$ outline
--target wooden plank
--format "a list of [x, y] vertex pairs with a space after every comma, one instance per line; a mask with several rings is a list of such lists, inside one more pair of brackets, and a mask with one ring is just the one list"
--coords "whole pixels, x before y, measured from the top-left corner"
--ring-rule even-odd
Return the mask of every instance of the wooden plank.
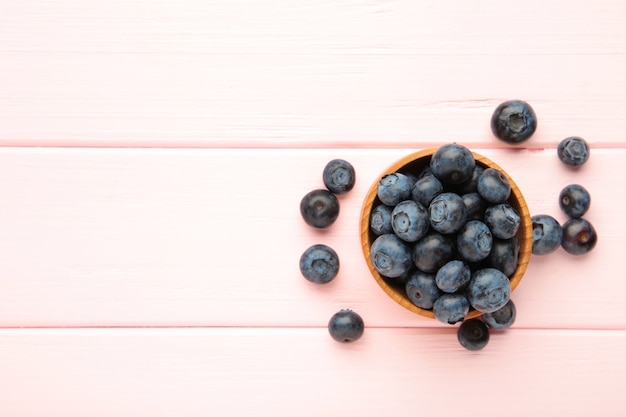
[[367, 329], [362, 339], [351, 345], [334, 343], [324, 328], [213, 329], [114, 329], [0, 330], [0, 409], [4, 414], [19, 417], [32, 417], [50, 414], [69, 416], [99, 416], [124, 415], [159, 417], [176, 415], [186, 417], [214, 414], [229, 416], [321, 416], [356, 415], [377, 417], [386, 413], [397, 416], [431, 415], [456, 417], [480, 409], [480, 416], [516, 416], [565, 414], [574, 417], [598, 416], [621, 417], [626, 401], [621, 393], [626, 373], [626, 331], [540, 330], [512, 330], [492, 335], [488, 345], [483, 351], [469, 352], [459, 346], [453, 329]]
[[[0, 150], [2, 209], [0, 225], [0, 327], [53, 326], [319, 326], [341, 307], [355, 308], [372, 326], [439, 326], [434, 321], [415, 316], [388, 299], [370, 276], [359, 245], [359, 220], [362, 201], [372, 182], [384, 168], [408, 153], [403, 149], [375, 150], [336, 149], [322, 150], [205, 149], [201, 150], [125, 149], [5, 149]], [[594, 252], [577, 258], [560, 251], [543, 258], [532, 258], [527, 274], [513, 296], [519, 308], [518, 327], [626, 328], [621, 298], [612, 295], [626, 291], [626, 283], [615, 264], [626, 241], [626, 226], [620, 205], [615, 203], [614, 177], [623, 164], [626, 150], [593, 149], [589, 164], [574, 173], [559, 162], [553, 150], [538, 151], [474, 150], [491, 158], [509, 172], [523, 192], [532, 214], [548, 213], [562, 221], [556, 197], [564, 184], [578, 181], [590, 190], [594, 202], [588, 216], [601, 236]], [[302, 221], [299, 212], [300, 199], [309, 191], [322, 186], [321, 173], [325, 164], [332, 158], [345, 158], [355, 165], [358, 180], [354, 190], [340, 198], [341, 210], [338, 221], [328, 230], [313, 230]], [[326, 243], [337, 250], [342, 264], [339, 276], [325, 287], [307, 282], [299, 273], [298, 260], [303, 251], [314, 243]]]

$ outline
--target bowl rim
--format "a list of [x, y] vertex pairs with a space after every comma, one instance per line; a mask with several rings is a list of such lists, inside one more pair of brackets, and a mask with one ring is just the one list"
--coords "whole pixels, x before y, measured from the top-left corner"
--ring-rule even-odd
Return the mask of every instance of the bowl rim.
[[[393, 287], [377, 272], [371, 260], [370, 253], [370, 247], [373, 241], [370, 237], [369, 218], [377, 196], [378, 183], [383, 176], [400, 170], [409, 164], [423, 158], [430, 158], [439, 147], [434, 147], [420, 150], [409, 154], [401, 158], [390, 165], [380, 174], [376, 178], [368, 190], [362, 206], [360, 220], [360, 235], [362, 250], [368, 267], [376, 282], [387, 295], [398, 304], [410, 311], [421, 316], [434, 319], [434, 314], [432, 310], [422, 309], [411, 302], [408, 298]], [[510, 277], [511, 293], [515, 290], [521, 281], [527, 269], [531, 257], [533, 236], [531, 216], [525, 199], [521, 191], [509, 174], [496, 163], [483, 155], [470, 150], [476, 162], [485, 167], [490, 167], [500, 170], [509, 181], [511, 188], [511, 196], [508, 201], [513, 200], [521, 220], [517, 235], [520, 243], [520, 247], [518, 267]], [[465, 319], [478, 317], [484, 313], [471, 308]]]

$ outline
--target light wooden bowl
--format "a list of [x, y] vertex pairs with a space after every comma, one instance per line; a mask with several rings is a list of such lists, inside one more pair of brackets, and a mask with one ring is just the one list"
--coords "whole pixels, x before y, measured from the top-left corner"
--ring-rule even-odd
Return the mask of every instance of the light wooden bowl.
[[[392, 164], [374, 181], [366, 196], [362, 207], [360, 225], [362, 247], [364, 256], [370, 270], [376, 282], [389, 297], [406, 309], [421, 316], [435, 319], [432, 310], [423, 309], [418, 307], [409, 300], [404, 289], [392, 285], [376, 271], [370, 257], [370, 247], [377, 236], [369, 228], [370, 215], [373, 208], [380, 204], [377, 195], [378, 182], [385, 175], [399, 171], [416, 175], [429, 165], [430, 159], [437, 148], [431, 148], [410, 154]], [[477, 164], [484, 166], [498, 169], [507, 177], [511, 186], [511, 195], [508, 202], [519, 214], [521, 218], [521, 223], [517, 234], [520, 244], [519, 261], [517, 269], [510, 277], [511, 291], [514, 291], [524, 276], [531, 256], [533, 235], [531, 218], [528, 207], [520, 190], [511, 177], [504, 170], [491, 160], [472, 151]], [[472, 318], [480, 316], [481, 312], [471, 308], [466, 318]]]

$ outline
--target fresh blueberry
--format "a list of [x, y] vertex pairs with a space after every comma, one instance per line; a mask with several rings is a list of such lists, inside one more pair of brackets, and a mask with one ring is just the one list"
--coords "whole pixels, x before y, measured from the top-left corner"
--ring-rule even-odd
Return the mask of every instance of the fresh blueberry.
[[338, 217], [339, 213], [339, 202], [336, 196], [326, 189], [317, 189], [306, 194], [302, 199], [300, 205], [300, 211], [304, 221], [309, 225], [318, 228], [325, 228], [333, 224]]
[[582, 186], [578, 184], [570, 184], [563, 188], [559, 197], [559, 204], [564, 213], [573, 218], [578, 218], [583, 216], [589, 209], [591, 200], [589, 192]]
[[325, 167], [323, 171], [323, 181], [328, 190], [336, 194], [342, 194], [352, 190], [355, 184], [355, 171], [353, 166], [348, 162], [342, 159], [333, 159]]
[[434, 273], [443, 265], [454, 257], [455, 251], [455, 245], [454, 240], [451, 236], [445, 235], [435, 231], [430, 231], [428, 234], [414, 244], [412, 252], [412, 258], [415, 266], [422, 271], [430, 273]]
[[509, 301], [511, 291], [510, 282], [507, 276], [500, 270], [493, 268], [484, 268], [474, 272], [467, 288], [467, 296], [470, 303], [473, 308], [481, 312], [486, 313], [494, 312], [502, 307]]
[[492, 250], [493, 238], [491, 231], [486, 224], [478, 220], [470, 220], [462, 227], [457, 236], [457, 249], [461, 257], [466, 260], [472, 262], [477, 262], [487, 258]]
[[485, 323], [478, 318], [474, 318], [465, 321], [460, 325], [457, 331], [457, 337], [460, 344], [466, 349], [472, 351], [476, 351], [482, 349], [488, 344], [489, 338], [489, 330]]
[[587, 162], [590, 152], [587, 142], [582, 138], [573, 136], [562, 140], [557, 147], [557, 154], [559, 158], [564, 164], [575, 167], [580, 166]]
[[503, 307], [491, 313], [486, 313], [481, 316], [484, 323], [489, 327], [495, 329], [505, 329], [511, 326], [514, 322], [516, 318], [516, 309], [515, 305], [512, 300], [509, 300]]
[[408, 245], [394, 234], [385, 234], [376, 238], [372, 244], [370, 250], [370, 258], [375, 268], [381, 275], [392, 278], [401, 276], [411, 269], [412, 263], [411, 251]]
[[488, 207], [485, 212], [484, 221], [490, 229], [494, 237], [501, 239], [509, 239], [516, 235], [517, 232], [521, 223], [521, 218], [515, 209], [507, 203], [500, 203]]
[[531, 216], [533, 231], [533, 236], [532, 253], [536, 255], [545, 255], [554, 252], [561, 244], [563, 237], [563, 230], [559, 222], [552, 216], [544, 214]]
[[451, 324], [451, 325], [464, 320], [470, 309], [470, 304], [466, 296], [461, 293], [456, 293], [452, 294], [446, 293], [440, 296], [433, 304], [433, 312], [436, 319], [443, 323]]
[[397, 172], [395, 173], [387, 174], [380, 179], [377, 189], [377, 196], [382, 203], [393, 207], [402, 201], [410, 199], [411, 193], [412, 183], [410, 178], [402, 173]]
[[373, 233], [378, 236], [384, 234], [388, 234], [393, 233], [393, 229], [391, 223], [391, 215], [393, 207], [382, 204], [380, 204], [375, 207], [372, 210], [370, 218], [370, 228]]
[[322, 244], [316, 244], [306, 249], [301, 256], [300, 261], [300, 271], [305, 278], [311, 282], [319, 284], [324, 284], [333, 280], [337, 275], [339, 271], [339, 259], [337, 253], [329, 246]]
[[478, 179], [485, 169], [482, 165], [476, 164], [471, 178], [467, 181], [463, 183], [458, 185], [455, 190], [459, 195], [477, 192]]
[[444, 234], [449, 234], [456, 233], [465, 224], [467, 217], [466, 209], [462, 199], [458, 194], [450, 192], [445, 192], [434, 197], [429, 206], [430, 225], [435, 230]]
[[518, 144], [523, 142], [530, 138], [536, 130], [537, 124], [537, 119], [534, 111], [528, 103], [520, 100], [510, 100], [502, 103], [496, 107], [491, 119], [491, 128], [494, 135], [499, 139], [510, 144]]
[[432, 176], [433, 174], [432, 169], [429, 167], [431, 166], [427, 166], [421, 170], [418, 175], [418, 180], [423, 178], [427, 176]]
[[328, 328], [330, 335], [334, 340], [343, 343], [353, 342], [361, 338], [364, 332], [364, 322], [361, 316], [349, 309], [342, 309], [333, 315], [329, 321]]
[[412, 199], [426, 207], [429, 205], [433, 198], [442, 192], [444, 188], [440, 181], [435, 177], [435, 176], [431, 175], [430, 176], [426, 176], [416, 181], [412, 188]]
[[571, 254], [576, 255], [584, 254], [592, 250], [596, 246], [597, 240], [597, 234], [592, 224], [584, 218], [572, 218], [563, 225], [563, 233], [562, 246], [564, 250]]
[[514, 273], [518, 266], [519, 262], [520, 244], [518, 238], [514, 236], [510, 239], [503, 240], [501, 239], [494, 239], [492, 248], [488, 258], [489, 261], [489, 265], [503, 272], [508, 278]]
[[466, 208], [467, 220], [482, 220], [484, 217], [484, 213], [488, 205], [488, 203], [484, 200], [480, 194], [476, 192], [464, 194], [461, 197]]
[[430, 162], [430, 167], [434, 175], [444, 184], [461, 184], [471, 179], [475, 166], [475, 158], [469, 149], [462, 145], [454, 143], [439, 146], [432, 156]]
[[503, 203], [507, 201], [511, 192], [511, 187], [507, 178], [500, 170], [493, 168], [487, 168], [478, 179], [477, 184], [477, 191], [485, 200], [491, 203]]
[[418, 307], [424, 309], [432, 309], [434, 303], [439, 297], [442, 294], [436, 284], [434, 275], [417, 270], [412, 273], [405, 286], [406, 294], [410, 301]]
[[429, 218], [427, 210], [421, 204], [411, 200], [407, 200], [400, 203], [393, 208], [391, 216], [391, 222], [394, 233], [403, 240], [409, 242], [415, 242], [424, 236], [427, 232], [429, 228]]
[[435, 281], [438, 288], [442, 291], [448, 293], [454, 293], [462, 289], [464, 289], [470, 280], [471, 276], [471, 271], [467, 264], [460, 260], [452, 260], [442, 266], [437, 272], [435, 276]]

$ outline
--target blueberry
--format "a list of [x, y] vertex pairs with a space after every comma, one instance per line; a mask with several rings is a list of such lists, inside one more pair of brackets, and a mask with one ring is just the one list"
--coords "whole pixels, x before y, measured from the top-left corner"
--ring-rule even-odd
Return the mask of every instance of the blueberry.
[[563, 231], [561, 226], [555, 218], [549, 215], [539, 214], [531, 217], [533, 232], [533, 236], [532, 253], [536, 255], [545, 255], [554, 252], [561, 244], [563, 236]]
[[393, 229], [391, 223], [391, 215], [393, 208], [384, 204], [380, 204], [373, 208], [370, 217], [370, 228], [373, 233], [378, 236], [384, 234], [388, 234], [393, 233]]
[[592, 250], [596, 246], [597, 240], [597, 234], [592, 224], [584, 218], [572, 218], [563, 225], [563, 233], [562, 246], [564, 250], [571, 254], [576, 255], [584, 254]]
[[451, 192], [445, 192], [436, 196], [431, 202], [429, 206], [430, 225], [435, 230], [444, 234], [450, 234], [455, 233], [465, 224], [467, 217], [466, 209], [462, 199], [459, 195]]
[[488, 344], [489, 338], [489, 329], [483, 321], [477, 318], [473, 318], [463, 322], [459, 327], [457, 331], [457, 337], [460, 344], [466, 349], [472, 351], [476, 351], [482, 349]]
[[578, 218], [583, 216], [588, 210], [590, 206], [590, 200], [591, 200], [589, 192], [582, 186], [578, 184], [570, 184], [563, 188], [559, 196], [559, 204], [564, 213], [573, 218]]
[[435, 281], [438, 288], [442, 291], [448, 293], [453, 293], [465, 288], [471, 277], [471, 271], [467, 264], [460, 260], [452, 260], [441, 267], [437, 272], [435, 276]]
[[477, 187], [478, 179], [483, 172], [484, 172], [485, 168], [481, 165], [476, 164], [471, 178], [465, 182], [459, 185], [455, 189], [458, 194], [465, 194], [470, 193], [477, 192]]
[[474, 272], [467, 288], [467, 297], [472, 307], [477, 310], [484, 313], [491, 313], [501, 308], [509, 301], [511, 291], [510, 282], [507, 276], [499, 270], [494, 268], [484, 268]]
[[325, 228], [333, 224], [338, 217], [339, 213], [339, 202], [336, 196], [326, 189], [317, 189], [306, 194], [302, 199], [300, 205], [300, 211], [304, 221], [309, 225], [318, 228]]
[[412, 183], [410, 178], [402, 173], [397, 172], [395, 173], [387, 174], [380, 179], [377, 190], [377, 196], [382, 203], [390, 206], [394, 206], [402, 201], [410, 199], [411, 193]]
[[306, 249], [301, 256], [300, 261], [300, 271], [305, 278], [311, 282], [319, 284], [324, 284], [329, 282], [337, 276], [339, 269], [339, 259], [337, 254], [333, 249], [326, 245], [322, 244], [316, 244]]
[[507, 203], [500, 203], [488, 207], [485, 212], [484, 221], [490, 229], [494, 237], [501, 239], [509, 239], [516, 235], [517, 232], [521, 223], [521, 218], [515, 209]]
[[418, 307], [424, 309], [432, 309], [434, 303], [439, 297], [442, 294], [436, 284], [434, 275], [420, 271], [414, 271], [410, 276], [405, 286], [406, 294], [410, 301]]
[[434, 175], [444, 184], [461, 184], [471, 179], [475, 166], [475, 158], [469, 149], [459, 144], [453, 143], [440, 146], [433, 154], [430, 161], [430, 167]]
[[588, 144], [583, 138], [573, 136], [562, 140], [557, 147], [557, 154], [559, 158], [564, 164], [575, 167], [580, 166], [587, 162], [590, 153]]
[[450, 236], [444, 235], [435, 231], [430, 231], [427, 235], [414, 244], [412, 251], [412, 258], [415, 266], [422, 271], [432, 273], [436, 272], [439, 268], [454, 257], [455, 251], [455, 246], [454, 239]]
[[478, 262], [488, 257], [492, 249], [493, 241], [492, 233], [486, 224], [478, 220], [470, 220], [462, 227], [457, 236], [457, 249], [461, 257], [466, 260], [472, 262]]
[[417, 180], [413, 186], [411, 191], [412, 199], [426, 207], [428, 206], [434, 197], [443, 192], [444, 188], [441, 182], [433, 175], [429, 175]]
[[401, 276], [411, 269], [412, 263], [411, 251], [408, 245], [394, 234], [385, 234], [376, 238], [372, 244], [370, 250], [370, 258], [375, 268], [381, 275], [392, 278]]
[[348, 162], [342, 159], [333, 159], [325, 167], [323, 171], [323, 181], [328, 190], [336, 194], [342, 194], [352, 190], [355, 184], [355, 171], [353, 166]]
[[497, 310], [491, 313], [486, 313], [481, 316], [484, 323], [489, 327], [495, 329], [505, 329], [511, 326], [514, 322], [516, 318], [516, 309], [515, 305], [512, 300], [509, 300], [504, 306]]
[[514, 236], [510, 239], [503, 240], [501, 239], [494, 239], [492, 248], [488, 258], [489, 262], [489, 265], [501, 271], [509, 278], [514, 273], [518, 266], [519, 262], [520, 244], [518, 238]]
[[496, 107], [491, 119], [491, 128], [494, 135], [499, 139], [510, 144], [518, 144], [523, 142], [530, 138], [536, 130], [537, 124], [537, 119], [534, 111], [528, 103], [520, 100], [510, 100], [502, 103]]
[[485, 200], [491, 203], [503, 203], [507, 201], [511, 192], [511, 187], [507, 178], [500, 170], [493, 168], [487, 168], [478, 179], [477, 184], [477, 191]]
[[429, 218], [427, 210], [421, 204], [411, 200], [407, 200], [400, 203], [393, 208], [391, 215], [391, 223], [394, 233], [403, 240], [409, 242], [415, 242], [424, 236], [427, 232], [429, 228]]
[[484, 213], [488, 205], [488, 203], [484, 200], [480, 194], [476, 192], [464, 194], [461, 197], [466, 208], [467, 220], [482, 220], [484, 216]]
[[433, 303], [433, 312], [436, 319], [443, 323], [451, 324], [451, 325], [464, 320], [469, 311], [470, 304], [466, 296], [461, 293], [457, 293], [451, 294], [447, 293], [442, 295]]
[[349, 309], [342, 309], [333, 315], [329, 321], [328, 328], [330, 335], [334, 340], [343, 343], [353, 342], [361, 338], [364, 332], [364, 322], [360, 315]]

